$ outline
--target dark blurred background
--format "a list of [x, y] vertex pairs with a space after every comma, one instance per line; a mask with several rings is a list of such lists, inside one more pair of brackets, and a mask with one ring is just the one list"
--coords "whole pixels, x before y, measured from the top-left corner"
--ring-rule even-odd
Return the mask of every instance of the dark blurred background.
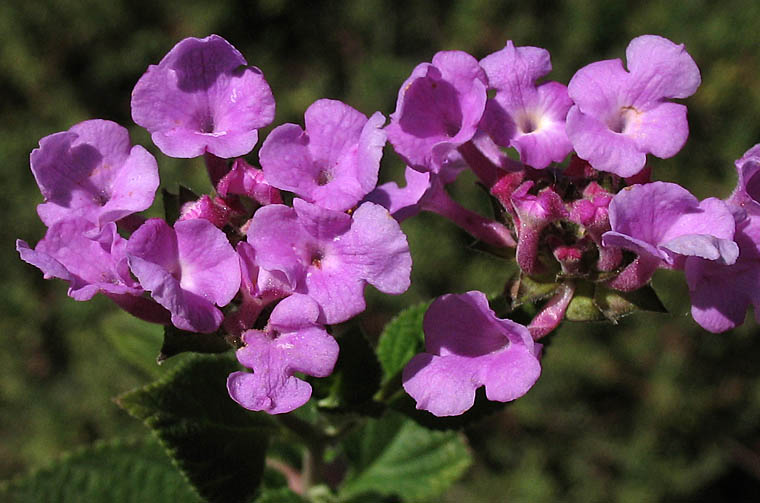
[[[0, 188], [0, 211], [6, 223], [0, 227], [0, 479], [10, 478], [100, 438], [142, 434], [143, 426], [118, 409], [111, 398], [165, 371], [140, 356], [137, 340], [159, 341], [160, 329], [132, 320], [101, 298], [82, 304], [67, 298], [63, 282], [44, 281], [39, 271], [21, 262], [13, 247], [16, 237], [35, 243], [45, 232], [34, 211], [41, 198], [28, 165], [28, 156], [40, 138], [89, 118], [108, 118], [129, 127], [134, 143], [142, 143], [158, 157], [163, 186], [173, 189], [179, 179], [198, 192], [209, 190], [201, 163], [166, 159], [130, 120], [130, 91], [149, 63], [156, 63], [181, 38], [216, 33], [226, 38], [264, 72], [277, 100], [276, 124], [301, 121], [304, 108], [320, 97], [338, 98], [366, 113], [393, 111], [398, 88], [417, 63], [430, 60], [437, 50], [462, 49], [480, 58], [503, 47], [507, 41], [549, 49], [555, 69], [548, 78], [566, 83], [578, 68], [595, 60], [622, 57], [629, 40], [650, 32], [684, 44], [701, 68], [703, 84], [688, 101], [691, 134], [685, 149], [674, 159], [652, 162], [656, 179], [680, 182], [699, 197], [727, 197], [736, 180], [733, 161], [760, 139], [760, 3], [753, 0], [715, 2], [565, 1], [463, 1], [378, 0], [335, 2], [238, 1], [234, 0], [159, 2], [143, 0], [6, 0], [0, 4]], [[688, 298], [681, 274], [658, 274], [654, 281], [672, 315], [635, 314], [615, 326], [607, 324], [563, 325], [546, 352], [542, 379], [526, 397], [468, 430], [476, 462], [469, 474], [448, 493], [446, 501], [574, 502], [709, 501], [752, 501], [760, 491], [760, 338], [754, 320], [737, 330], [716, 336], [703, 331], [688, 317]], [[368, 294], [375, 307], [361, 321], [374, 334], [398, 308], [445, 293], [475, 289], [497, 293], [511, 272], [506, 263], [468, 250], [469, 238], [440, 218], [424, 215], [405, 224], [415, 262], [412, 290], [397, 298]], [[456, 196], [478, 210], [487, 208], [467, 176], [454, 189]], [[384, 164], [384, 180], [398, 176], [401, 165], [388, 150]]]

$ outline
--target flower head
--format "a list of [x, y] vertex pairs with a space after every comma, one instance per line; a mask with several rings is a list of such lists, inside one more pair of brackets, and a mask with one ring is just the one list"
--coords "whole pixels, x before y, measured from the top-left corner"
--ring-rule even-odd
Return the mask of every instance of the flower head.
[[509, 40], [505, 48], [484, 58], [480, 63], [488, 78], [489, 87], [496, 90], [495, 97], [488, 100], [481, 127], [500, 145], [513, 147], [519, 151], [521, 162], [538, 169], [546, 168], [551, 161], [560, 162], [572, 149], [565, 130], [565, 117], [572, 104], [565, 86], [556, 82], [549, 82], [536, 86], [535, 81], [552, 71], [548, 50], [535, 47], [515, 47]]
[[294, 292], [306, 294], [316, 301], [320, 308], [320, 323], [332, 324], [347, 320], [365, 309], [363, 290], [367, 282], [384, 293], [401, 294], [407, 289], [410, 282], [411, 258], [405, 235], [386, 209], [374, 203], [365, 202], [351, 215], [318, 207], [296, 198], [292, 208], [282, 205], [269, 205], [261, 208], [255, 213], [248, 235], [249, 242], [253, 245], [260, 268], [272, 272], [278, 271], [286, 276]]
[[427, 311], [423, 322], [426, 352], [413, 357], [403, 371], [403, 387], [417, 402], [417, 408], [427, 410], [437, 416], [460, 415], [474, 405], [476, 389], [484, 385], [488, 400], [505, 402], [513, 400], [525, 394], [537, 380], [541, 371], [539, 359], [541, 345], [534, 343], [527, 328], [510, 320], [496, 318], [483, 292], [471, 291], [461, 295], [449, 294], [436, 299]]
[[239, 51], [218, 35], [211, 35], [203, 39], [187, 38], [178, 43], [157, 65], [151, 65], [134, 88], [131, 103], [133, 120], [151, 133], [153, 141], [163, 153], [171, 157], [192, 158], [207, 152], [223, 158], [229, 158], [249, 154], [258, 139], [257, 129], [267, 125], [274, 119], [275, 103], [269, 86], [258, 68], [249, 66]]
[[417, 66], [399, 90], [396, 110], [391, 116], [391, 124], [386, 127], [388, 139], [397, 151], [413, 169], [436, 172], [440, 170], [440, 160], [447, 158], [448, 151], [470, 140], [476, 132], [485, 107], [486, 97], [486, 76], [473, 57], [461, 51], [444, 51], [436, 54], [430, 63], [423, 63]]
[[339, 348], [337, 343], [317, 322], [319, 308], [313, 300], [303, 295], [292, 295], [279, 303], [272, 312], [267, 327], [263, 330], [247, 330], [242, 337], [245, 345], [237, 351], [236, 355], [240, 363], [246, 367], [253, 369], [253, 373], [235, 372], [228, 377], [227, 388], [230, 395], [234, 400], [247, 409], [275, 414], [290, 412], [308, 401], [312, 391], [311, 385], [293, 375], [297, 372], [316, 377], [325, 377], [331, 374], [338, 357]]
[[695, 92], [701, 81], [700, 73], [695, 63], [684, 47], [659, 36], [645, 35], [633, 39], [626, 50], [627, 72], [619, 59], [595, 62], [579, 70], [573, 77], [568, 86], [569, 95], [575, 104], [567, 114], [567, 133], [578, 156], [589, 161], [595, 169], [614, 173], [627, 178], [637, 173], [644, 167], [647, 152], [664, 159], [671, 157], [681, 149], [688, 136], [688, 128], [685, 106], [667, 101], [673, 98], [686, 98]]
[[226, 306], [240, 289], [241, 276], [239, 259], [223, 232], [206, 219], [196, 218], [176, 222], [173, 229], [162, 219], [150, 219], [132, 234], [127, 244], [127, 254], [130, 267], [144, 289], [160, 304], [170, 311], [172, 323], [179, 329], [208, 333], [215, 331], [222, 322], [223, 315], [215, 306]]
[[260, 159], [266, 180], [272, 186], [293, 192], [303, 199], [329, 209], [342, 211], [351, 208], [376, 186], [382, 152], [386, 139], [385, 131], [381, 129], [385, 118], [378, 112], [368, 120], [365, 115], [339, 101], [323, 99], [315, 102], [305, 111], [305, 130], [294, 124], [286, 124], [276, 127], [261, 146]]
[[40, 147], [32, 151], [30, 161], [32, 171], [46, 202], [38, 206], [38, 214], [47, 227], [65, 218], [81, 217], [99, 226], [148, 208], [152, 203], [159, 183], [158, 168], [154, 157], [141, 146], [131, 146], [127, 130], [114, 122], [103, 120], [88, 120], [74, 126], [67, 131], [53, 134], [40, 139]]

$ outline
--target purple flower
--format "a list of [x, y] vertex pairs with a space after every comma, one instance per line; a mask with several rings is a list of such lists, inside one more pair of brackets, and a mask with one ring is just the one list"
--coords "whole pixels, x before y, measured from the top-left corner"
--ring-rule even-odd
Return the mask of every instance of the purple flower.
[[318, 207], [299, 199], [294, 199], [292, 208], [282, 205], [270, 205], [260, 208], [254, 215], [247, 239], [254, 247], [258, 264], [264, 270], [284, 273], [294, 292], [306, 294], [316, 301], [320, 308], [319, 323], [332, 324], [342, 322], [363, 311], [365, 307], [363, 291], [367, 282], [386, 294], [402, 294], [410, 284], [411, 258], [406, 238], [398, 224], [384, 207], [366, 201], [351, 215]]
[[527, 328], [510, 320], [497, 318], [489, 306], [484, 293], [475, 291], [459, 295], [449, 294], [436, 299], [427, 311], [423, 322], [426, 352], [413, 357], [403, 371], [403, 388], [417, 401], [417, 408], [427, 410], [437, 416], [460, 415], [474, 405], [476, 389], [484, 385], [488, 400], [507, 402], [523, 396], [537, 380], [541, 371], [539, 357], [541, 345], [534, 343]]
[[515, 47], [509, 40], [505, 48], [484, 58], [480, 63], [488, 78], [489, 87], [496, 90], [496, 96], [488, 101], [481, 126], [499, 145], [514, 147], [520, 154], [521, 162], [538, 169], [543, 169], [551, 162], [561, 162], [572, 149], [565, 130], [565, 118], [572, 104], [565, 85], [555, 82], [549, 82], [536, 86], [534, 82], [552, 71], [548, 50], [535, 47]]
[[151, 133], [153, 141], [163, 153], [171, 157], [192, 158], [208, 152], [224, 159], [249, 154], [258, 139], [257, 129], [268, 125], [274, 119], [275, 103], [270, 89], [259, 68], [249, 66], [241, 54], [224, 39], [216, 35], [211, 35], [203, 39], [187, 38], [178, 43], [157, 65], [151, 65], [134, 88], [131, 103], [133, 120]]
[[589, 161], [595, 169], [614, 173], [626, 178], [635, 174], [644, 167], [647, 153], [663, 158], [673, 157], [682, 147], [688, 136], [687, 111], [685, 106], [667, 101], [672, 98], [685, 98], [693, 94], [701, 82], [700, 73], [695, 63], [684, 47], [659, 36], [645, 35], [632, 39], [626, 51], [629, 72], [624, 69], [619, 59], [595, 62], [579, 70], [570, 81], [567, 91], [575, 104], [567, 114], [567, 133], [579, 157]]
[[385, 119], [378, 111], [368, 120], [365, 115], [339, 101], [323, 99], [315, 102], [305, 111], [305, 131], [295, 124], [284, 124], [275, 128], [262, 145], [259, 157], [267, 182], [280, 189], [290, 191], [307, 201], [328, 209], [343, 211], [351, 208], [376, 186], [380, 161], [387, 134], [381, 128]]
[[615, 195], [609, 206], [609, 217], [611, 230], [603, 235], [603, 245], [629, 249], [641, 256], [651, 258], [670, 267], [681, 267], [683, 257], [694, 256], [727, 264], [735, 263], [739, 249], [733, 240], [735, 228], [734, 216], [724, 202], [712, 197], [700, 202], [685, 189], [674, 183], [654, 182], [647, 184], [630, 186]]
[[239, 259], [223, 232], [206, 219], [193, 219], [175, 222], [174, 230], [162, 219], [150, 219], [132, 234], [127, 244], [127, 253], [130, 267], [144, 289], [150, 292], [155, 300], [171, 312], [171, 321], [178, 328], [191, 331], [209, 333], [217, 330], [224, 316], [214, 305], [226, 306], [240, 289], [241, 279]]
[[82, 218], [73, 218], [53, 223], [42, 240], [32, 249], [23, 240], [18, 240], [16, 245], [22, 259], [43, 271], [46, 280], [55, 277], [69, 282], [68, 295], [78, 301], [89, 300], [97, 293], [140, 296], [143, 291], [139, 284], [130, 276], [125, 253], [126, 241], [118, 235], [115, 224], [111, 221], [99, 229], [91, 222]]
[[473, 57], [461, 51], [444, 51], [436, 54], [431, 63], [423, 63], [417, 66], [399, 90], [396, 110], [391, 116], [391, 122], [386, 128], [388, 138], [398, 154], [402, 156], [410, 166], [421, 171], [440, 171], [439, 163], [435, 161], [446, 157], [446, 152], [470, 140], [476, 131], [485, 107], [487, 80], [483, 71]]
[[248, 330], [242, 335], [245, 346], [239, 349], [236, 354], [239, 362], [246, 367], [253, 369], [254, 373], [234, 372], [228, 377], [227, 388], [231, 398], [247, 409], [275, 414], [290, 412], [309, 401], [312, 390], [310, 384], [294, 376], [295, 371], [316, 377], [325, 377], [331, 374], [337, 359], [339, 350], [338, 343], [317, 323], [319, 308], [313, 300], [303, 295], [293, 295], [281, 301], [273, 310], [265, 330]]
[[141, 146], [131, 146], [127, 130], [114, 122], [103, 120], [88, 120], [74, 126], [66, 132], [59, 132], [40, 139], [40, 147], [32, 151], [30, 158], [32, 171], [46, 202], [38, 206], [38, 215], [48, 227], [65, 218], [82, 217], [99, 226], [146, 209], [152, 204], [159, 182], [158, 169], [154, 157]]
[[738, 182], [734, 191], [727, 202], [732, 205], [745, 208], [750, 211], [755, 212], [760, 212], [760, 175], [760, 143], [749, 150], [738, 160], [735, 163], [738, 173]]
[[692, 305], [691, 312], [694, 319], [700, 326], [713, 333], [722, 332], [743, 324], [749, 304], [754, 306], [756, 319], [760, 322], [760, 248], [760, 216], [756, 214], [740, 215], [741, 220], [737, 225], [735, 239], [739, 247], [739, 256], [735, 263], [728, 265], [695, 257], [689, 257], [685, 263], [685, 271]]

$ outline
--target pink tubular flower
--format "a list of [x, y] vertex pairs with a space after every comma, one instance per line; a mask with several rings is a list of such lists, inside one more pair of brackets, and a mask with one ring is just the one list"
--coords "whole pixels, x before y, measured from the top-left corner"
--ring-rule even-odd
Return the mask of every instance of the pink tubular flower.
[[441, 159], [445, 158], [448, 151], [470, 140], [476, 131], [485, 107], [486, 97], [486, 76], [473, 57], [461, 51], [444, 51], [436, 54], [431, 63], [423, 63], [417, 66], [399, 90], [396, 110], [391, 116], [391, 122], [386, 128], [389, 140], [398, 154], [402, 156], [410, 166], [421, 171], [439, 172]]
[[303, 295], [293, 295], [281, 301], [273, 310], [265, 330], [248, 330], [242, 335], [245, 345], [236, 352], [239, 362], [246, 367], [253, 369], [254, 373], [234, 372], [227, 379], [227, 390], [234, 400], [247, 409], [275, 414], [290, 412], [306, 403], [311, 396], [312, 388], [308, 383], [294, 376], [297, 371], [315, 377], [325, 377], [331, 374], [338, 357], [339, 348], [337, 343], [317, 322], [319, 308], [313, 300]]
[[220, 179], [216, 186], [217, 191], [221, 197], [226, 197], [231, 194], [242, 195], [249, 197], [260, 205], [275, 204], [282, 204], [282, 199], [279, 190], [265, 181], [263, 171], [252, 166], [243, 159], [239, 158], [234, 161], [231, 170]]
[[132, 234], [127, 244], [127, 255], [130, 267], [144, 289], [149, 291], [155, 300], [171, 312], [171, 321], [178, 328], [190, 331], [208, 333], [215, 331], [223, 319], [222, 313], [214, 305], [226, 306], [240, 289], [241, 279], [239, 259], [223, 232], [207, 220], [199, 218], [175, 222], [174, 230], [162, 219], [150, 219]]
[[62, 219], [78, 217], [84, 218], [99, 226], [146, 209], [152, 204], [159, 181], [157, 164], [153, 156], [141, 146], [131, 146], [127, 130], [114, 122], [103, 120], [88, 120], [74, 126], [66, 132], [55, 133], [41, 139], [39, 148], [32, 151], [30, 158], [31, 168], [46, 202], [38, 206], [38, 213], [45, 224], [51, 226]]
[[249, 66], [239, 51], [218, 35], [211, 35], [203, 39], [187, 38], [178, 43], [157, 65], [151, 65], [133, 89], [131, 106], [133, 120], [151, 133], [153, 141], [163, 153], [171, 157], [188, 158], [199, 156], [206, 152], [226, 159], [249, 154], [258, 139], [257, 129], [267, 125], [274, 119], [275, 103], [269, 86], [258, 68]]
[[472, 291], [459, 295], [449, 294], [436, 299], [426, 313], [423, 323], [426, 352], [413, 357], [403, 371], [403, 388], [417, 401], [417, 408], [427, 410], [437, 416], [460, 415], [474, 405], [476, 388], [484, 386], [488, 400], [507, 402], [523, 396], [537, 380], [541, 371], [539, 357], [541, 345], [534, 342], [527, 328], [509, 320], [497, 318], [488, 305], [485, 293]]
[[664, 159], [671, 157], [682, 148], [688, 136], [688, 126], [685, 106], [667, 101], [673, 98], [686, 98], [695, 92], [701, 81], [699, 69], [684, 47], [659, 36], [645, 35], [632, 39], [626, 51], [629, 72], [624, 69], [619, 59], [595, 62], [579, 70], [573, 77], [568, 86], [569, 97], [576, 103], [567, 114], [567, 133], [578, 156], [588, 161], [595, 169], [614, 173], [623, 177], [630, 177], [644, 168], [647, 152]]
[[384, 293], [401, 294], [409, 287], [412, 262], [406, 238], [398, 224], [384, 207], [366, 201], [351, 215], [318, 207], [299, 199], [294, 199], [292, 208], [282, 205], [270, 205], [260, 208], [254, 215], [248, 235], [249, 242], [253, 245], [260, 268], [273, 273], [277, 271], [285, 275], [294, 292], [306, 294], [316, 301], [320, 308], [319, 323], [332, 324], [342, 322], [363, 311], [365, 307], [363, 291], [367, 282]]
[[488, 100], [481, 127], [500, 145], [514, 147], [520, 154], [521, 162], [537, 169], [543, 169], [551, 162], [561, 162], [572, 149], [565, 130], [565, 118], [572, 104], [565, 86], [556, 82], [549, 82], [536, 86], [535, 81], [552, 71], [548, 50], [535, 47], [515, 47], [509, 40], [505, 48], [484, 58], [480, 63], [488, 78], [489, 86], [497, 91], [495, 97]]
[[305, 111], [305, 131], [295, 124], [286, 124], [276, 127], [263, 143], [260, 153], [260, 160], [266, 181], [275, 187], [293, 192], [303, 199], [328, 209], [342, 211], [351, 208], [376, 186], [382, 152], [386, 139], [386, 133], [381, 128], [385, 119], [378, 111], [368, 120], [365, 115], [339, 101], [323, 99], [315, 102]]

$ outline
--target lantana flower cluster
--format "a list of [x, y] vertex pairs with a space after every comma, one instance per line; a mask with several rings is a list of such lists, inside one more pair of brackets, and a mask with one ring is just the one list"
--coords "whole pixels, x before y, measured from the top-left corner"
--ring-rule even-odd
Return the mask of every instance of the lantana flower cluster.
[[[472, 406], [479, 386], [490, 400], [506, 402], [524, 395], [540, 377], [541, 339], [558, 326], [581, 289], [594, 288], [623, 294], [647, 287], [657, 268], [685, 270], [694, 319], [707, 330], [720, 333], [742, 323], [749, 305], [760, 300], [760, 145], [749, 150], [737, 163], [739, 185], [728, 198], [699, 200], [678, 184], [651, 180], [646, 155], [669, 159], [682, 148], [688, 136], [687, 107], [671, 100], [691, 97], [700, 85], [700, 70], [683, 46], [649, 34], [633, 39], [626, 50], [626, 64], [617, 59], [592, 63], [577, 71], [568, 84], [542, 80], [551, 72], [550, 54], [542, 48], [507, 46], [479, 61], [463, 51], [443, 51], [415, 68], [399, 90], [396, 108], [387, 124], [382, 112], [368, 116], [337, 100], [319, 99], [304, 112], [304, 124], [277, 125], [262, 142], [254, 167], [246, 158], [258, 143], [258, 130], [274, 121], [276, 102], [263, 74], [220, 36], [184, 39], [140, 78], [132, 93], [132, 120], [149, 131], [154, 144], [168, 157], [203, 157], [215, 192], [184, 203], [175, 222], [138, 215], [152, 205], [159, 182], [157, 162], [142, 146], [131, 146], [126, 128], [106, 120], [89, 120], [44, 138], [30, 156], [31, 168], [45, 200], [37, 209], [48, 233], [34, 248], [18, 240], [20, 257], [44, 273], [69, 282], [69, 296], [85, 301], [100, 292], [137, 317], [190, 332], [226, 334], [239, 339], [238, 361], [251, 371], [231, 373], [227, 385], [230, 396], [243, 407], [275, 414], [291, 411], [308, 401], [313, 390], [303, 376], [324, 377], [332, 373], [340, 349], [329, 328], [365, 311], [364, 288], [368, 284], [387, 294], [401, 294], [409, 288], [412, 257], [400, 222], [428, 210], [452, 221], [490, 249], [513, 251], [521, 276], [509, 286], [515, 306], [526, 284], [550, 284], [527, 326], [497, 316], [482, 291], [443, 295], [432, 303], [424, 319], [425, 347], [403, 370], [403, 387], [420, 408], [439, 416], [460, 415]], [[465, 169], [473, 171], [501, 211], [495, 219], [476, 213], [455, 202], [445, 188]], [[405, 186], [392, 182], [378, 186], [378, 174], [386, 141], [406, 163]]]

